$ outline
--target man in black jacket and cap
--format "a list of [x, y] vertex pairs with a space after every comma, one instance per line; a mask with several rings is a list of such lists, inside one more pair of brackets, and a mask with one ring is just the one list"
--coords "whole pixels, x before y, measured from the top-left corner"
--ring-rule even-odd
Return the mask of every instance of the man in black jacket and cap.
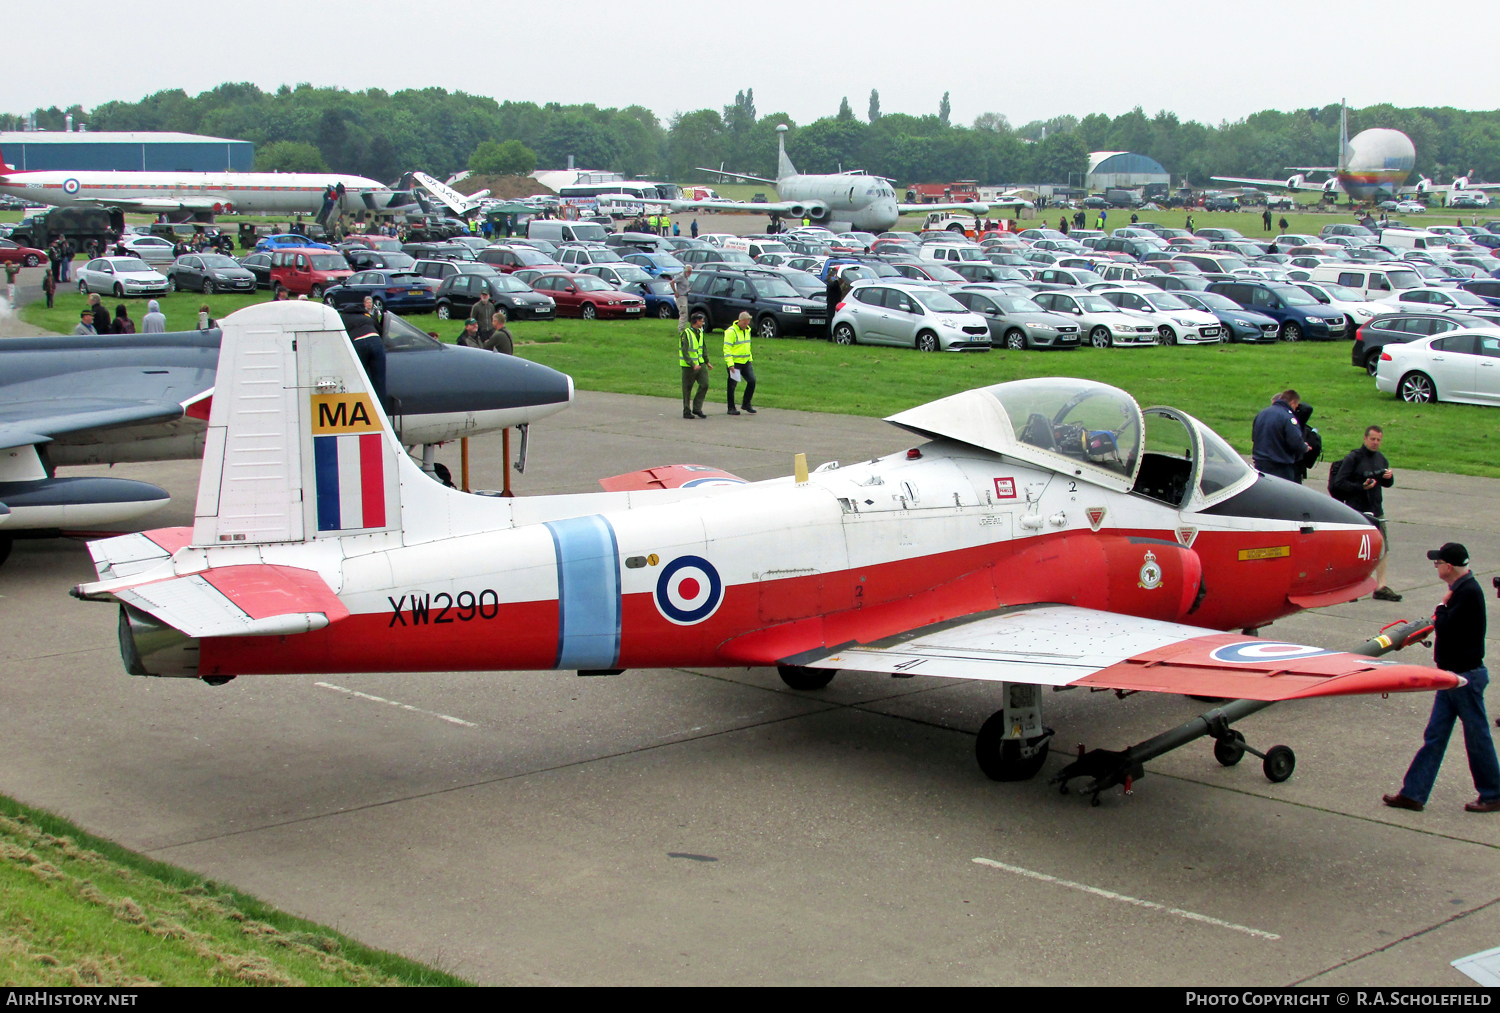
[[1437, 667], [1464, 677], [1466, 685], [1436, 692], [1423, 744], [1412, 761], [1399, 793], [1381, 798], [1385, 805], [1419, 812], [1424, 808], [1439, 770], [1455, 721], [1462, 721], [1468, 762], [1478, 798], [1464, 806], [1466, 811], [1481, 813], [1500, 812], [1500, 766], [1485, 710], [1484, 693], [1489, 681], [1484, 659], [1487, 618], [1483, 592], [1469, 568], [1469, 553], [1464, 545], [1450, 542], [1426, 554], [1449, 589], [1434, 613], [1434, 662]]
[[1252, 455], [1255, 468], [1260, 472], [1300, 484], [1296, 467], [1312, 449], [1304, 438], [1293, 411], [1300, 403], [1300, 397], [1295, 390], [1288, 389], [1278, 394], [1270, 405], [1256, 415], [1252, 429]]
[[1398, 602], [1403, 598], [1386, 584], [1386, 568], [1390, 545], [1387, 525], [1383, 509], [1383, 489], [1393, 486], [1394, 478], [1388, 461], [1380, 451], [1384, 431], [1377, 424], [1366, 427], [1362, 445], [1352, 451], [1332, 467], [1329, 478], [1329, 494], [1369, 517], [1382, 534], [1383, 549], [1376, 573], [1378, 587], [1373, 596], [1379, 600]]

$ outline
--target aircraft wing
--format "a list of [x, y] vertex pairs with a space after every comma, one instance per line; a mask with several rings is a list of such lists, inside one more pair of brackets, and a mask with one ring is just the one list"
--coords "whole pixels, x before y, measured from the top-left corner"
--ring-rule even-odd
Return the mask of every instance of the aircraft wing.
[[800, 217], [807, 215], [820, 219], [827, 211], [826, 203], [819, 200], [800, 202], [791, 201], [771, 202], [746, 202], [721, 199], [706, 199], [693, 201], [676, 200], [669, 202], [674, 213], [695, 210], [738, 211], [759, 214], [773, 214]]
[[413, 179], [455, 213], [461, 216], [476, 207], [483, 196], [487, 196], [489, 191], [485, 191], [483, 195], [469, 197], [462, 194], [422, 172], [412, 172]]
[[79, 203], [87, 203], [103, 207], [115, 207], [127, 212], [147, 213], [168, 212], [180, 210], [199, 211], [213, 211], [216, 205], [221, 207], [234, 201], [232, 197], [193, 196], [174, 198], [108, 198], [78, 197], [73, 200]]
[[1261, 700], [1279, 700], [1337, 695], [1446, 689], [1462, 684], [1458, 676], [1435, 668], [1386, 662], [1359, 655], [1070, 606], [1037, 604], [993, 611], [920, 628], [867, 644], [846, 644], [820, 657], [783, 659], [783, 663], [821, 668], [1013, 682]]
[[897, 208], [900, 214], [917, 213], [924, 213], [936, 211], [960, 211], [976, 214], [987, 214], [991, 207], [1014, 207], [1018, 206], [1033, 207], [1032, 203], [1020, 198], [1002, 198], [984, 203], [968, 202], [933, 203], [898, 203]]
[[146, 423], [171, 421], [182, 417], [186, 408], [181, 402], [169, 401], [92, 398], [54, 398], [0, 403], [0, 447], [15, 447], [49, 442], [58, 435], [83, 431]]
[[1272, 187], [1280, 189], [1290, 189], [1306, 191], [1323, 191], [1326, 184], [1303, 181], [1293, 186], [1288, 187], [1289, 179], [1267, 179], [1224, 177], [1215, 176], [1210, 178], [1215, 181], [1251, 185], [1259, 187]]
[[683, 488], [704, 488], [746, 484], [746, 480], [732, 474], [710, 466], [696, 465], [667, 465], [601, 479], [600, 484], [605, 491], [638, 491]]
[[[74, 596], [96, 601], [117, 601], [135, 608], [193, 638], [224, 636], [287, 635], [321, 629], [350, 615], [347, 608], [317, 572], [283, 565], [251, 564], [212, 568], [179, 577], [168, 564], [130, 576], [74, 589]], [[117, 550], [121, 556], [130, 554], [129, 548], [92, 550], [97, 562]]]
[[702, 167], [697, 167], [698, 171], [710, 173], [723, 176], [731, 176], [736, 178], [769, 185], [775, 186], [778, 181], [756, 176]]

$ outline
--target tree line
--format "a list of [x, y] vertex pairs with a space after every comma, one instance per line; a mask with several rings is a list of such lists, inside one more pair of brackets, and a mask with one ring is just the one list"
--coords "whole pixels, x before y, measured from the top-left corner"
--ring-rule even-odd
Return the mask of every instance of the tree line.
[[[255, 142], [259, 170], [348, 172], [392, 182], [408, 169], [422, 169], [440, 177], [467, 167], [484, 172], [529, 172], [528, 166], [563, 167], [571, 154], [577, 166], [682, 182], [710, 182], [705, 166], [771, 177], [776, 175], [776, 125], [788, 124], [787, 151], [800, 171], [820, 173], [856, 168], [908, 183], [973, 179], [985, 185], [1081, 182], [1089, 151], [1122, 150], [1153, 156], [1179, 181], [1205, 187], [1213, 174], [1284, 178], [1290, 165], [1329, 165], [1336, 157], [1340, 113], [1336, 105], [1285, 112], [1270, 110], [1216, 125], [1185, 121], [1165, 110], [1149, 116], [1139, 107], [1121, 115], [1062, 116], [1013, 127], [1003, 113], [985, 112], [968, 125], [951, 122], [948, 94], [932, 114], [884, 113], [873, 90], [862, 118], [844, 96], [836, 113], [802, 125], [784, 112], [758, 113], [752, 89], [741, 90], [730, 105], [675, 113], [665, 122], [649, 109], [513, 102], [433, 88], [388, 93], [378, 88], [355, 92], [304, 84], [265, 91], [252, 84], [230, 83], [192, 97], [180, 89], [160, 91], [137, 102], [109, 102], [92, 109], [38, 109], [37, 125], [58, 131], [69, 114], [92, 130], [183, 131]], [[1417, 172], [1437, 179], [1473, 171], [1477, 179], [1500, 180], [1500, 112], [1379, 105], [1350, 111], [1350, 135], [1373, 125], [1403, 130], [1417, 148]], [[20, 130], [24, 116], [0, 114], [0, 130]]]

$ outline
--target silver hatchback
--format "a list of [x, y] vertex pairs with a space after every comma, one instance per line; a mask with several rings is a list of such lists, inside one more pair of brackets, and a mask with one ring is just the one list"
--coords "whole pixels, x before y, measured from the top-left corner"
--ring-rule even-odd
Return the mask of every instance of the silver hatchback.
[[836, 344], [851, 345], [858, 343], [895, 345], [915, 348], [920, 351], [989, 351], [991, 344], [988, 322], [943, 291], [926, 285], [872, 281], [858, 284], [847, 293], [832, 321], [832, 339]]

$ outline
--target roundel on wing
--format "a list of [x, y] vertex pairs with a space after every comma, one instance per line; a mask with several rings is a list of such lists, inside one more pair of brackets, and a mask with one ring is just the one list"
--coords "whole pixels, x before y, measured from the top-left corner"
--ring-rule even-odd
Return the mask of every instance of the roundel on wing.
[[80, 189], [80, 182], [75, 178], [68, 178], [62, 183], [62, 188], [67, 195], [76, 195]]
[[654, 597], [658, 609], [665, 618], [676, 625], [692, 625], [702, 622], [714, 614], [723, 599], [723, 587], [721, 578], [714, 566], [701, 556], [686, 555], [675, 558], [664, 567], [657, 581]]
[[1336, 651], [1311, 646], [1282, 642], [1248, 641], [1221, 646], [1212, 651], [1210, 657], [1217, 661], [1231, 664], [1264, 665], [1270, 663], [1301, 660], [1340, 653]]

